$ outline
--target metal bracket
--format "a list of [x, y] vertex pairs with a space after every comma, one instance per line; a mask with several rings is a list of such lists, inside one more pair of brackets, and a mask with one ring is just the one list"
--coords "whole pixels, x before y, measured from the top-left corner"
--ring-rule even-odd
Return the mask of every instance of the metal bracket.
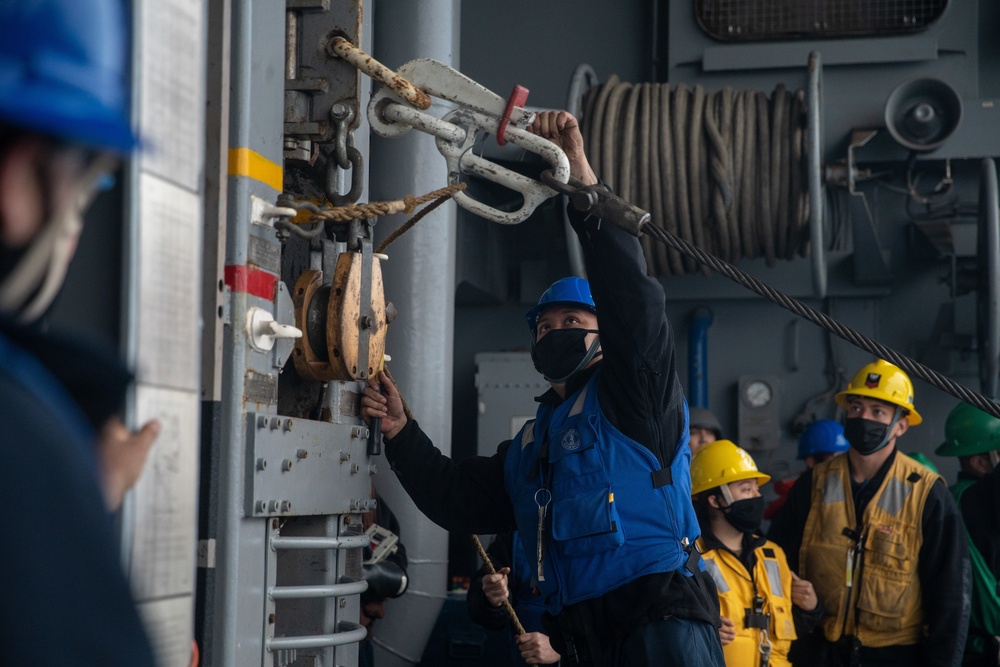
[[[286, 57], [286, 140], [328, 143], [336, 140], [337, 124], [330, 118], [330, 111], [338, 103], [354, 111], [350, 125], [355, 128], [359, 122], [360, 73], [355, 66], [339, 57], [333, 49], [333, 43], [338, 38], [356, 42], [361, 33], [362, 20], [361, 3], [357, 1], [331, 3], [327, 0], [291, 0], [287, 2]], [[308, 20], [298, 20], [301, 13], [316, 14], [325, 13], [324, 17], [313, 16]], [[323, 77], [309, 76], [317, 72], [325, 73]]]
[[857, 183], [870, 174], [870, 170], [858, 168], [856, 155], [858, 150], [868, 144], [878, 133], [878, 129], [856, 129], [852, 131], [847, 151], [846, 162], [831, 167], [828, 171], [827, 183], [847, 188], [852, 197], [850, 201], [850, 217], [852, 224], [854, 279], [857, 284], [869, 286], [889, 284], [891, 280], [888, 258], [882, 249], [874, 224], [874, 217], [864, 192], [858, 190]]

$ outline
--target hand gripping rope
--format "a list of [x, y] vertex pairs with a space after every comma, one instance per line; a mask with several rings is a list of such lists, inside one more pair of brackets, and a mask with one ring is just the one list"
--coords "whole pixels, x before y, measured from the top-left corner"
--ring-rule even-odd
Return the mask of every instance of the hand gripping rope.
[[[520, 622], [508, 598], [502, 601], [502, 606], [510, 618], [514, 627], [515, 636], [526, 634], [526, 630]], [[483, 561], [489, 573], [496, 574], [497, 572], [482, 544], [478, 536], [473, 533], [472, 540], [480, 557]], [[534, 665], [531, 667], [538, 667]]]

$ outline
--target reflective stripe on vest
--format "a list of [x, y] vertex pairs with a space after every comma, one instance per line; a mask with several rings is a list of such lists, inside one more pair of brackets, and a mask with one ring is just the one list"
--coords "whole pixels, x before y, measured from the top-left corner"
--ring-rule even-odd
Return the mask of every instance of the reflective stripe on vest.
[[861, 567], [853, 566], [855, 541], [843, 533], [846, 528], [854, 531], [856, 514], [850, 483], [847, 454], [840, 454], [814, 468], [812, 501], [804, 532], [800, 558], [800, 576], [812, 582], [827, 611], [822, 623], [823, 633], [829, 641], [836, 642], [843, 634], [856, 635], [864, 646], [878, 647], [919, 643], [923, 638], [924, 619], [919, 582], [918, 557], [922, 541], [922, 514], [931, 487], [940, 477], [905, 455], [897, 453], [881, 486], [866, 507], [861, 528], [863, 548]]
[[[724, 549], [715, 549], [702, 552], [706, 569], [712, 576], [718, 590], [720, 606], [720, 614], [733, 622], [737, 637], [723, 648], [726, 667], [760, 667], [761, 630], [745, 627], [745, 614], [752, 607], [755, 594], [754, 580], [756, 582], [756, 592], [764, 601], [763, 611], [770, 616], [768, 633], [772, 646], [769, 667], [789, 667], [788, 652], [792, 642], [796, 637], [792, 613], [791, 588], [791, 573], [783, 551], [774, 542], [766, 541], [754, 550], [755, 560], [753, 581], [743, 564], [735, 555]], [[704, 540], [698, 540], [699, 549], [705, 550]]]

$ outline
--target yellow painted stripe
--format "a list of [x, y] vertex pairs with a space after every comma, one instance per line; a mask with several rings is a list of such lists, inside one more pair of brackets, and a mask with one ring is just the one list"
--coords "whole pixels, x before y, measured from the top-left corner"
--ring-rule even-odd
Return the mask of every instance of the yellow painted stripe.
[[231, 148], [228, 154], [228, 175], [233, 176], [243, 176], [248, 177], [268, 185], [279, 192], [283, 191], [283, 172], [282, 167], [259, 154], [247, 148]]

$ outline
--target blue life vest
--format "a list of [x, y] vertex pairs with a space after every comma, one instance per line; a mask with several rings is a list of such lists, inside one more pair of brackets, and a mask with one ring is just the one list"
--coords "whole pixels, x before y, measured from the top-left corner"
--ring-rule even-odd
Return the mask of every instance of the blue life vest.
[[[549, 613], [556, 614], [566, 605], [600, 596], [644, 575], [680, 570], [690, 577], [689, 557], [703, 572], [704, 564], [692, 550], [700, 531], [691, 501], [690, 458], [687, 409], [685, 404], [683, 434], [669, 469], [661, 470], [656, 456], [647, 448], [625, 436], [609, 422], [598, 404], [597, 370], [585, 386], [554, 408], [544, 405], [538, 408], [535, 420], [527, 423], [512, 443], [505, 459], [505, 483], [535, 584], [540, 590]], [[540, 579], [537, 558], [540, 507], [548, 501], [543, 522], [543, 559]]]

